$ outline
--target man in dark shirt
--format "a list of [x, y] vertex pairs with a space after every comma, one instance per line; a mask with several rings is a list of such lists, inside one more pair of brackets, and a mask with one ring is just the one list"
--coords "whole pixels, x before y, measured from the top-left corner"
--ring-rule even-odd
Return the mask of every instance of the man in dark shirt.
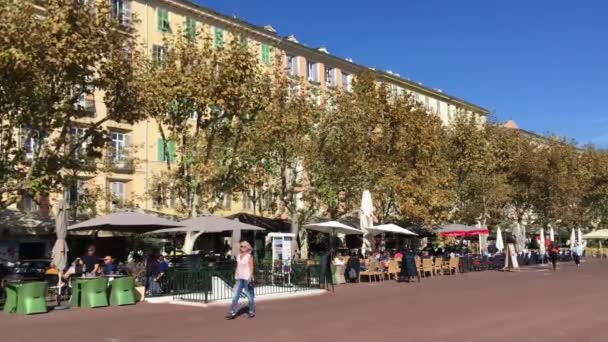
[[112, 275], [116, 273], [116, 268], [114, 264], [113, 265], [113, 260], [111, 256], [105, 256], [103, 262], [104, 260], [104, 264], [102, 268], [102, 273], [105, 275]]
[[85, 272], [88, 273], [92, 273], [96, 274], [99, 273], [99, 262], [97, 257], [95, 253], [97, 251], [96, 250], [95, 246], [89, 246], [87, 253], [88, 254], [83, 257], [83, 261], [85, 265]]

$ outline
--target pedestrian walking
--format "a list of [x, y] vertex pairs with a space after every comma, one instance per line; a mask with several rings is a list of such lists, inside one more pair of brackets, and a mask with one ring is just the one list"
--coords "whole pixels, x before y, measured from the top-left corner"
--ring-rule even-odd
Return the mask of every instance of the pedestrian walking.
[[335, 290], [333, 281], [332, 266], [332, 251], [328, 250], [322, 254], [320, 260], [320, 266], [321, 276], [327, 291], [330, 291], [330, 286], [332, 294]]
[[559, 250], [557, 246], [557, 245], [554, 244], [554, 242], [551, 242], [550, 246], [549, 244], [549, 257], [552, 264], [553, 270], [556, 271], [557, 265], [557, 259], [559, 254]]
[[417, 278], [417, 281], [420, 282], [420, 275], [417, 271], [415, 260], [416, 256], [412, 248], [408, 248], [402, 260], [400, 277], [402, 281], [410, 282], [413, 278]]
[[253, 280], [254, 268], [254, 261], [251, 253], [252, 249], [251, 245], [246, 241], [242, 241], [240, 244], [240, 252], [236, 259], [237, 263], [235, 273], [235, 279], [234, 294], [232, 300], [231, 309], [226, 319], [235, 319], [238, 312], [238, 302], [243, 292], [248, 300], [248, 317], [251, 318], [255, 317], [254, 279]]
[[573, 251], [573, 256], [575, 263], [577, 267], [580, 267], [580, 262], [583, 251], [581, 244], [578, 241]]

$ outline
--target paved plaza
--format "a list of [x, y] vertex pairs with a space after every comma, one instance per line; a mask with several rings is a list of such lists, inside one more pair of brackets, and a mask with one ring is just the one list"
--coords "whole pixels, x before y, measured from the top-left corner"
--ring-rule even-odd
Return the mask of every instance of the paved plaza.
[[5, 342], [36, 341], [122, 342], [133, 341], [223, 341], [261, 342], [324, 341], [523, 341], [579, 342], [608, 340], [608, 309], [606, 293], [608, 284], [608, 262], [602, 261], [585, 262], [579, 270], [571, 264], [562, 264], [556, 273], [541, 267], [527, 268], [518, 273], [486, 272], [423, 279], [422, 283], [408, 284], [391, 281], [376, 284], [341, 285], [334, 294], [284, 300], [262, 301], [258, 304], [258, 317], [249, 320], [244, 316], [233, 321], [224, 320], [225, 307], [194, 307], [166, 304], [143, 304], [127, 307], [99, 309], [75, 309], [28, 317], [0, 314], [0, 328]]

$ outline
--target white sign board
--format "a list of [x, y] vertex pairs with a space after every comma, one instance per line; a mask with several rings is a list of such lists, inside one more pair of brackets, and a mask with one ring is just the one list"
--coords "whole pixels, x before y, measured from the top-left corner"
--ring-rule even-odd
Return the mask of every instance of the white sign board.
[[271, 233], [267, 236], [272, 239], [272, 257], [273, 273], [278, 272], [285, 274], [290, 274], [291, 272], [292, 249], [293, 245], [293, 241], [295, 237], [295, 234], [283, 233]]

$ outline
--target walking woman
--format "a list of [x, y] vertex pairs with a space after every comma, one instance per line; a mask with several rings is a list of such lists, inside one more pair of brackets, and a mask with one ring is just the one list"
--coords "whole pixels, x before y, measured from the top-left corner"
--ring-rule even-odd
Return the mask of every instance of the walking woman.
[[231, 309], [226, 319], [235, 319], [238, 311], [238, 302], [241, 295], [244, 292], [248, 300], [248, 318], [255, 318], [255, 305], [253, 279], [254, 269], [254, 263], [252, 255], [251, 256], [252, 249], [251, 245], [246, 241], [242, 241], [240, 244], [240, 252], [236, 259], [237, 262], [235, 276], [234, 296], [233, 294]]
[[420, 275], [417, 271], [415, 260], [416, 256], [412, 248], [408, 248], [405, 255], [402, 260], [401, 271], [400, 277], [402, 281], [411, 282], [413, 278], [417, 278], [417, 281], [420, 282]]
[[559, 252], [558, 246], [553, 243], [555, 242], [551, 242], [549, 246], [549, 257], [552, 264], [553, 270], [556, 271], [557, 267], [557, 260]]

